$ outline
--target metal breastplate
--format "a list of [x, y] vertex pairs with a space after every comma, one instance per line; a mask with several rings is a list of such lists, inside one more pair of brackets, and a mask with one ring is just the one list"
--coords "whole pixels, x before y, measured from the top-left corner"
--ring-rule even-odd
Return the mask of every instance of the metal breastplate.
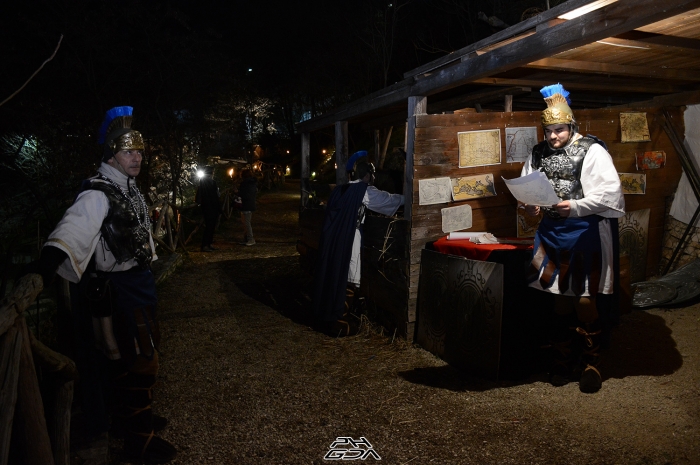
[[109, 211], [101, 226], [101, 232], [105, 242], [119, 265], [131, 259], [135, 259], [141, 267], [148, 265], [152, 259], [152, 252], [150, 244], [149, 235], [150, 221], [142, 225], [131, 203], [120, 190], [113, 186], [104, 182], [91, 181], [88, 188], [102, 192], [107, 196], [109, 203]]
[[537, 144], [533, 149], [532, 167], [543, 171], [552, 185], [557, 196], [564, 200], [575, 200], [585, 198], [580, 178], [584, 158], [590, 147], [596, 141], [587, 137], [582, 137], [564, 148], [560, 149], [551, 149], [546, 141]]

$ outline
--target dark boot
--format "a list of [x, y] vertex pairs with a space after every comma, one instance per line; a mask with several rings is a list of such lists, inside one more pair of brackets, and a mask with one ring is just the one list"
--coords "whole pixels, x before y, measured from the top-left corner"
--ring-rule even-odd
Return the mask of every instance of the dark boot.
[[155, 436], [153, 415], [151, 407], [152, 399], [151, 393], [155, 380], [155, 376], [128, 373], [124, 376], [119, 378], [115, 390], [119, 392], [119, 396], [123, 401], [120, 407], [121, 417], [124, 433], [124, 452], [129, 458], [142, 460], [147, 463], [165, 463], [174, 459], [177, 453], [173, 445], [161, 438]]
[[542, 348], [550, 350], [550, 357], [549, 380], [552, 385], [556, 387], [564, 386], [575, 379], [574, 369], [576, 365], [577, 360], [573, 345], [574, 334], [573, 333], [573, 313], [565, 314], [555, 313], [552, 318], [549, 333], [549, 343]]
[[560, 387], [565, 385], [574, 380], [574, 370], [575, 362], [572, 349], [572, 342], [570, 339], [565, 341], [553, 342], [545, 347], [553, 351], [552, 357], [552, 361], [549, 372], [549, 380], [552, 385], [556, 387]]
[[579, 387], [580, 391], [584, 393], [594, 393], [600, 390], [602, 386], [602, 377], [598, 367], [600, 360], [600, 351], [601, 335], [602, 331], [594, 324], [588, 324], [576, 328], [576, 331], [579, 336], [579, 343], [581, 350], [579, 368], [580, 372]]

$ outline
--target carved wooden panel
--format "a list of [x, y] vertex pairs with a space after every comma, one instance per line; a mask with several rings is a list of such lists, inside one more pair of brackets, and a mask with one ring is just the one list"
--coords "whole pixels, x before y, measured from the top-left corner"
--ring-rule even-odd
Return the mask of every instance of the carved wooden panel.
[[453, 365], [463, 369], [472, 374], [494, 379], [498, 377], [501, 339], [501, 326], [503, 302], [503, 266], [496, 263], [470, 260], [423, 249], [422, 255], [418, 302], [417, 342], [427, 350]]

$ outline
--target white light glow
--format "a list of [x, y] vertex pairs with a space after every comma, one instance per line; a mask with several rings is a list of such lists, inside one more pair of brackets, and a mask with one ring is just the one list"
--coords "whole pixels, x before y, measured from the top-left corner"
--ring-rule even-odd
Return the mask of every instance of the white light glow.
[[560, 19], [569, 20], [579, 17], [588, 13], [596, 10], [613, 3], [617, 2], [617, 0], [598, 0], [589, 4], [573, 10], [557, 17]]
[[640, 46], [638, 46], [626, 44], [616, 44], [602, 40], [600, 41], [595, 41], [598, 43], [613, 46], [619, 47], [637, 49], [648, 50], [652, 47]]
[[204, 177], [204, 171], [202, 170], [197, 170], [196, 174], [198, 178], [200, 178]]

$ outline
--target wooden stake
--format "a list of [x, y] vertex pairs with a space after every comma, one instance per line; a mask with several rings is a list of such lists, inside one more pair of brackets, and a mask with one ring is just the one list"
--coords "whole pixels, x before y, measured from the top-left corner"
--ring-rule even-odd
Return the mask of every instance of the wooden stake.
[[55, 465], [47, 428], [42, 399], [38, 384], [38, 380], [32, 356], [27, 326], [24, 318], [18, 318], [16, 324], [22, 340], [20, 355], [17, 404], [16, 411], [14, 432], [18, 435], [17, 444], [23, 444], [24, 448], [21, 453], [25, 465]]
[[53, 449], [53, 455], [56, 465], [70, 465], [70, 439], [71, 407], [73, 399], [74, 389], [74, 381], [64, 379], [59, 376], [55, 376], [53, 384], [55, 397], [54, 396], [53, 408], [48, 423], [51, 442]]
[[7, 465], [11, 439], [12, 425], [16, 404], [20, 358], [21, 338], [18, 331], [15, 327], [11, 327], [0, 339], [0, 458], [0, 465]]

